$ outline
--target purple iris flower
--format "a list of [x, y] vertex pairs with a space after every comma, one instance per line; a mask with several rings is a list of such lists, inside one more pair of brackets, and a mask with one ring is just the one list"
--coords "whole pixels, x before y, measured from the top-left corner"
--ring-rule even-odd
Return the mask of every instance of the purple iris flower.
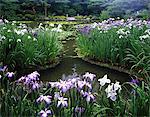
[[49, 82], [49, 83], [53, 89], [55, 87], [59, 89], [64, 93], [68, 91], [70, 89], [74, 87], [75, 87], [74, 82], [71, 81], [73, 80], [68, 79], [70, 80], [63, 80], [65, 81], [61, 80], [58, 82]]
[[60, 98], [60, 92], [54, 92], [54, 99], [56, 99]]
[[14, 77], [14, 73], [12, 72], [7, 72], [6, 75], [9, 79], [10, 78]]
[[73, 83], [75, 83], [79, 80], [81, 79], [78, 77], [70, 79], [69, 80]]
[[37, 83], [32, 83], [32, 84], [31, 87], [32, 85], [31, 89], [34, 90], [39, 89], [41, 85], [40, 84], [36, 82]]
[[40, 80], [39, 79], [38, 77], [41, 75], [36, 71], [28, 75], [28, 79], [29, 78], [36, 81], [36, 80]]
[[5, 67], [0, 67], [0, 71], [4, 72], [7, 68], [7, 66], [3, 66]]
[[53, 115], [52, 114], [51, 110], [50, 110], [44, 109], [46, 110], [41, 110], [39, 113], [40, 117], [48, 117], [49, 115]]
[[79, 89], [82, 89], [84, 87], [85, 83], [82, 81], [78, 81], [77, 84]]
[[59, 83], [60, 82], [49, 82], [49, 83], [52, 88], [57, 87], [58, 87]]
[[85, 108], [81, 107], [76, 107], [75, 110], [75, 112], [79, 113], [83, 113], [85, 110]]
[[32, 73], [26, 76], [22, 76], [20, 79], [19, 78], [17, 82], [19, 83], [23, 83], [21, 84], [25, 85], [26, 88], [31, 91], [34, 90], [39, 89], [41, 87], [41, 83], [39, 83], [39, 78], [40, 74], [39, 73], [35, 71], [35, 72]]
[[82, 90], [81, 95], [82, 93], [83, 97], [85, 97], [87, 102], [93, 101], [95, 99], [94, 95], [90, 92], [83, 92]]
[[133, 79], [132, 78], [131, 83], [138, 85], [139, 84], [139, 80], [137, 79]]
[[89, 102], [95, 99], [95, 98], [91, 92], [89, 92], [86, 97], [86, 101]]
[[89, 78], [92, 82], [96, 76], [96, 75], [88, 72], [87, 71], [85, 75], [83, 75], [83, 78]]
[[64, 81], [60, 80], [59, 84], [58, 82], [58, 87], [61, 91], [65, 93], [66, 92], [71, 88], [72, 83], [67, 81]]
[[62, 106], [63, 107], [67, 107], [68, 105], [67, 101], [68, 99], [63, 97], [59, 97], [58, 100], [57, 108], [58, 107]]
[[83, 81], [78, 81], [77, 84], [78, 88], [81, 89], [85, 86], [86, 86], [91, 89], [92, 89], [92, 85], [88, 82], [85, 80]]
[[50, 104], [51, 102], [51, 100], [52, 96], [47, 95], [49, 96], [44, 96], [42, 95], [35, 101], [39, 103], [40, 102], [45, 102], [46, 104]]
[[90, 26], [84, 26], [84, 27], [79, 29], [79, 32], [83, 34], [89, 34], [92, 29]]

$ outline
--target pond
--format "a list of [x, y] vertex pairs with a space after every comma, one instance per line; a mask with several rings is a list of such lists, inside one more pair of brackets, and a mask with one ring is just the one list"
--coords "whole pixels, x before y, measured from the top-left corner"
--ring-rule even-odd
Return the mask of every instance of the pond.
[[[79, 74], [86, 74], [84, 73], [88, 72], [96, 74], [97, 78], [101, 78], [102, 77], [106, 74], [107, 74], [109, 78], [113, 81], [117, 81], [116, 80], [122, 83], [130, 80], [130, 76], [128, 74], [114, 70], [107, 68], [98, 66], [87, 62], [82, 60], [83, 59], [78, 58], [75, 52], [75, 41], [74, 37], [72, 38], [70, 40], [70, 38], [62, 42], [64, 46], [64, 55], [60, 63], [56, 67], [52, 68], [50, 68], [46, 70], [39, 71], [39, 72], [41, 76], [41, 80], [45, 82], [48, 81], [57, 81], [57, 80], [62, 78], [65, 74], [67, 76], [72, 74], [73, 72], [73, 68], [75, 68], [76, 72]], [[38, 26], [40, 22], [29, 21], [30, 22], [28, 22], [23, 21], [18, 23], [25, 23], [30, 27], [36, 27]], [[54, 23], [54, 22], [44, 22], [44, 21], [41, 23], [45, 24], [49, 23]], [[56, 23], [54, 24], [59, 24], [59, 22], [55, 22]], [[83, 24], [84, 22], [80, 23]], [[22, 74], [18, 73], [20, 74], [19, 76]]]
[[115, 80], [122, 82], [129, 81], [129, 79], [130, 79], [128, 74], [123, 73], [113, 70], [106, 68], [91, 64], [82, 60], [82, 59], [74, 57], [76, 56], [76, 53], [74, 52], [75, 48], [75, 40], [67, 40], [65, 44], [64, 45], [65, 54], [62, 59], [62, 60], [59, 65], [58, 64], [55, 68], [51, 68], [46, 70], [40, 71], [41, 77], [42, 79], [40, 80], [45, 81], [55, 81], [62, 78], [62, 76], [66, 75], [67, 76], [72, 74], [73, 73], [72, 69], [75, 68], [77, 73], [79, 74], [83, 74], [87, 72], [90, 72], [96, 74], [97, 78], [103, 77], [106, 73], [107, 74], [109, 78], [113, 81], [117, 81]]

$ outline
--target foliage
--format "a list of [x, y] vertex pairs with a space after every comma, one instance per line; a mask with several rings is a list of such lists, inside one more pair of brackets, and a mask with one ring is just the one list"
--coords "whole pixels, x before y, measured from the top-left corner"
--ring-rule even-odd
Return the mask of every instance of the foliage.
[[20, 24], [18, 27], [15, 23], [15, 22], [10, 23], [8, 22], [1, 26], [0, 31], [1, 29], [0, 38], [1, 36], [0, 51], [1, 53], [0, 60], [2, 63], [8, 65], [11, 69], [15, 69], [17, 70], [27, 68], [33, 68], [46, 65], [47, 64], [52, 64], [57, 58], [60, 53], [62, 46], [58, 39], [56, 32], [52, 31], [49, 29], [43, 28], [40, 26], [36, 29], [28, 29], [28, 27], [24, 24]]
[[146, 25], [145, 27], [146, 21], [145, 23], [141, 21], [129, 19], [128, 18], [126, 23], [124, 20], [119, 20], [113, 21], [113, 19], [108, 19], [108, 20], [98, 24], [96, 23], [95, 23], [90, 26], [86, 26], [78, 30], [80, 31], [80, 32], [77, 39], [77, 52], [79, 56], [88, 58], [100, 61], [106, 63], [108, 63], [118, 65], [118, 64], [122, 66], [137, 72], [138, 74], [140, 71], [140, 74], [146, 71], [150, 73], [149, 61], [150, 53], [150, 36], [149, 29]]
[[[121, 17], [123, 18], [128, 17], [132, 17], [129, 15], [131, 15], [135, 16], [136, 12], [142, 12], [140, 16], [144, 17], [145, 18], [150, 18], [148, 17], [149, 5], [149, 0], [139, 1], [141, 0], [123, 0], [125, 1], [119, 0], [72, 0], [46, 0], [0, 0], [2, 1], [0, 5], [1, 10], [1, 15], [2, 19], [3, 17], [10, 20], [31, 20], [31, 16], [32, 18], [32, 20], [47, 20], [49, 15], [53, 16], [62, 15], [74, 16], [78, 14], [83, 15], [90, 15], [99, 16], [99, 14], [104, 15], [106, 15], [106, 11], [112, 17]], [[25, 17], [20, 17], [20, 15], [21, 14]], [[30, 18], [29, 16], [30, 13]]]
[[85, 116], [93, 116], [91, 117], [100, 116], [150, 116], [149, 108], [150, 110], [150, 87], [149, 82], [143, 81], [141, 82], [136, 79], [132, 79], [132, 82], [123, 83], [121, 86], [119, 82], [111, 83], [111, 81], [107, 75], [99, 79], [98, 78], [99, 83], [97, 82], [96, 75], [88, 72], [84, 75], [80, 75], [75, 72], [71, 75], [63, 77], [64, 78], [57, 82], [50, 82], [42, 83], [39, 78], [41, 76], [36, 71], [32, 73], [22, 77], [14, 82], [11, 81], [15, 78], [13, 73], [10, 77], [7, 67], [1, 67], [0, 71], [1, 79], [0, 86], [0, 91], [2, 95], [0, 97], [0, 106], [1, 116], [5, 116], [9, 115], [14, 116], [55, 116], [59, 117], [63, 116], [65, 117], [76, 116], [80, 117]]
[[66, 16], [49, 16], [49, 18], [53, 20], [58, 20], [56, 19], [61, 20], [66, 20]]
[[136, 16], [142, 18], [144, 20], [145, 19], [146, 20], [150, 19], [149, 12], [148, 10], [142, 10], [138, 12], [140, 13]]
[[100, 20], [102, 21], [108, 19], [110, 16], [108, 11], [102, 11], [100, 15]]

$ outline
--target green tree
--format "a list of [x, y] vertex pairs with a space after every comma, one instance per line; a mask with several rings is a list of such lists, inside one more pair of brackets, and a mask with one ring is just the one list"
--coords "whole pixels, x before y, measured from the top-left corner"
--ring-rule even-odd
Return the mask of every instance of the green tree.
[[14, 20], [17, 15], [17, 11], [21, 8], [20, 7], [18, 3], [18, 0], [1, 0], [0, 5], [0, 16], [10, 20]]
[[43, 8], [44, 6], [44, 16], [47, 17], [48, 15], [48, 8], [50, 7], [52, 2], [54, 2], [54, 0], [40, 0], [40, 3]]
[[105, 10], [101, 12], [100, 16], [100, 20], [104, 20], [110, 18], [109, 12], [106, 10]]

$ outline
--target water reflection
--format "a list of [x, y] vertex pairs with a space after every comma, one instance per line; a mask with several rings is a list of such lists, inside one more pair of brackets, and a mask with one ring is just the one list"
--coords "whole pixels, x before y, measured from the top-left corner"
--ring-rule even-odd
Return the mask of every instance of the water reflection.
[[96, 65], [91, 64], [82, 60], [83, 59], [68, 57], [71, 56], [75, 56], [76, 54], [74, 52], [74, 44], [75, 44], [74, 40], [69, 40], [64, 46], [65, 51], [66, 49], [66, 53], [60, 64], [54, 68], [45, 70], [44, 71], [40, 71], [41, 77], [43, 81], [55, 81], [61, 78], [65, 74], [66, 76], [71, 74], [73, 73], [72, 68], [76, 68], [76, 72], [79, 74], [84, 74], [86, 72], [90, 72], [96, 74], [97, 78], [103, 77], [106, 73], [107, 74], [109, 78], [113, 81], [117, 80], [118, 81], [122, 82], [129, 81], [129, 75], [124, 73], [121, 73], [117, 71], [108, 69], [109, 68], [100, 67]]

